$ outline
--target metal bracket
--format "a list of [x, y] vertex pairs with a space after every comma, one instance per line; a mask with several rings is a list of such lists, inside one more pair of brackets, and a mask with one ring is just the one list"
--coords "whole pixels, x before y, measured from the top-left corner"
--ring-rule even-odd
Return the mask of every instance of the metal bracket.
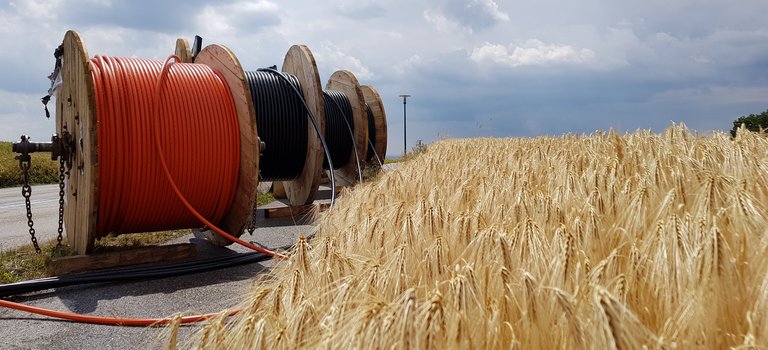
[[25, 135], [20, 136], [21, 142], [13, 143], [12, 148], [13, 152], [20, 154], [15, 158], [22, 162], [27, 162], [31, 160], [30, 153], [41, 152], [51, 152], [51, 160], [56, 160], [60, 157], [64, 158], [67, 168], [71, 170], [72, 164], [72, 155], [74, 154], [75, 144], [71, 134], [67, 131], [63, 131], [61, 136], [53, 134], [51, 138], [51, 142], [30, 142], [29, 136]]
[[257, 137], [258, 142], [259, 146], [259, 155], [262, 156], [263, 156], [263, 152], [265, 151], [266, 147], [266, 146], [265, 142], [260, 139], [260, 137]]

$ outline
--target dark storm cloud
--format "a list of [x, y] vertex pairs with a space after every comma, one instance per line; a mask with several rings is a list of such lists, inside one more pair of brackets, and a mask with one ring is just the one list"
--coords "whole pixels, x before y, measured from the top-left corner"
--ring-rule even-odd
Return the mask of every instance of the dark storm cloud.
[[60, 17], [63, 22], [70, 23], [79, 27], [88, 26], [116, 26], [148, 31], [162, 32], [167, 31], [173, 32], [188, 31], [194, 28], [196, 16], [200, 14], [208, 1], [200, 0], [168, 1], [146, 0], [135, 0], [131, 1], [90, 2], [80, 1], [66, 1], [67, 10], [61, 13]]

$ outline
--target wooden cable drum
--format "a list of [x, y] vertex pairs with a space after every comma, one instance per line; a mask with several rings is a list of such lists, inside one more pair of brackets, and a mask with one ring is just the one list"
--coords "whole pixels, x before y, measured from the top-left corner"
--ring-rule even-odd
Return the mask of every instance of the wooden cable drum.
[[374, 87], [367, 85], [362, 85], [361, 88], [365, 101], [369, 118], [368, 117], [369, 126], [368, 141], [366, 145], [368, 149], [366, 156], [366, 161], [375, 161], [383, 163], [386, 156], [387, 140], [387, 124], [386, 115], [382, 99], [377, 91]]
[[188, 40], [182, 38], [178, 38], [176, 42], [175, 51], [175, 55], [178, 56], [183, 63], [192, 63], [192, 55]]
[[274, 181], [272, 185], [272, 194], [274, 198], [279, 199], [286, 199], [287, 195], [285, 187], [282, 181]]
[[[251, 220], [257, 194], [260, 148], [254, 109], [243, 69], [235, 55], [226, 47], [214, 44], [207, 46], [196, 55], [195, 63], [206, 65], [218, 72], [222, 76], [229, 86], [237, 112], [238, 121], [240, 128], [240, 142], [241, 146], [240, 161], [240, 175], [233, 203], [224, 221], [223, 229], [236, 237], [240, 237], [246, 225]], [[233, 242], [211, 231], [206, 231], [205, 237], [215, 244], [222, 245], [227, 245]]]
[[[314, 118], [320, 133], [325, 131], [324, 107], [319, 75], [314, 58], [310, 50], [305, 45], [293, 45], [285, 55], [282, 70], [282, 77], [275, 71], [263, 70], [248, 72], [251, 92], [256, 110], [257, 123], [262, 125], [262, 140], [265, 144], [262, 167], [262, 179], [273, 182], [273, 189], [277, 192], [283, 192], [292, 207], [311, 203], [319, 186], [324, 154], [323, 146], [307, 113], [300, 101], [303, 97], [306, 107]], [[293, 88], [299, 90], [301, 96], [297, 96], [296, 92]], [[295, 86], [290, 88], [289, 81]], [[291, 169], [277, 169], [287, 167]]]
[[[64, 37], [61, 73], [62, 83], [56, 94], [56, 128], [59, 135], [67, 133], [72, 137], [71, 166], [67, 173], [64, 221], [69, 245], [80, 254], [86, 254], [92, 250], [95, 239], [111, 234], [133, 233], [110, 229], [98, 229], [106, 223], [99, 220], [117, 220], [117, 227], [142, 227], [142, 222], [133, 222], [132, 213], [139, 209], [128, 207], [124, 213], [117, 204], [131, 196], [150, 196], [168, 192], [159, 181], [146, 188], [139, 187], [127, 192], [113, 201], [100, 196], [114, 191], [111, 185], [135, 179], [125, 172], [102, 169], [107, 164], [118, 164], [111, 158], [101, 158], [99, 153], [115, 154], [140, 164], [158, 161], [149, 159], [137, 159], [137, 155], [142, 153], [134, 147], [143, 145], [159, 154], [161, 150], [155, 150], [151, 135], [141, 131], [149, 129], [158, 141], [160, 134], [170, 130], [166, 120], [150, 121], [149, 127], [134, 130], [133, 119], [151, 117], [132, 114], [130, 119], [110, 121], [97, 112], [97, 99], [101, 102], [105, 95], [94, 80], [100, 73], [94, 70], [86, 49], [78, 33], [69, 30]], [[218, 100], [231, 106], [231, 133], [239, 134], [239, 140], [233, 140], [239, 153], [230, 155], [239, 160], [237, 169], [231, 169], [232, 193], [223, 207], [214, 208], [221, 219], [215, 224], [235, 236], [240, 236], [250, 217], [255, 199], [258, 180], [258, 145], [255, 123], [244, 82], [244, 75], [238, 61], [225, 47], [212, 46], [205, 49], [199, 56], [219, 78], [215, 82], [228, 94]], [[191, 223], [185, 227], [176, 227], [177, 222], [162, 222], [163, 216], [171, 214], [168, 207], [150, 208], [155, 214], [152, 223], [146, 223], [144, 232], [160, 229], [177, 229], [193, 227], [200, 222], [194, 223], [191, 215], [178, 222]], [[151, 96], [161, 90], [145, 91], [131, 84], [133, 90], [118, 87], [109, 91], [110, 95], [127, 101], [139, 93], [143, 96]], [[209, 165], [195, 163], [195, 158], [204, 159], [198, 154], [185, 154], [185, 147], [170, 147], [163, 152], [175, 152], [196, 168]], [[175, 74], [189, 68], [164, 66], [160, 78], [167, 71], [166, 82], [175, 79]], [[111, 122], [110, 130], [124, 130], [116, 138], [106, 137], [99, 132]], [[167, 196], [158, 199], [158, 203], [171, 203], [170, 207], [180, 207], [179, 199]], [[215, 189], [207, 188], [200, 189], [202, 197], [195, 197], [198, 202], [216, 194]], [[190, 122], [171, 131], [190, 130], [201, 127]], [[167, 106], [155, 105], [155, 112], [186, 113], [178, 110], [167, 110]], [[146, 178], [159, 175], [142, 173], [141, 166], [125, 170], [138, 171]], [[169, 88], [167, 95], [183, 93]], [[131, 65], [140, 59], [125, 59]], [[142, 60], [156, 66], [161, 63]], [[102, 172], [113, 175], [103, 178]], [[178, 181], [188, 183], [189, 177]], [[199, 140], [181, 140], [190, 143]], [[175, 158], [169, 158], [172, 166]], [[101, 57], [105, 62], [111, 59]], [[222, 184], [209, 184], [214, 187]]]
[[[340, 93], [348, 100], [352, 116], [345, 116], [351, 120], [352, 136], [352, 146], [354, 150], [350, 151], [345, 162], [342, 161], [343, 164], [334, 164], [334, 169], [327, 169], [328, 172], [333, 171], [337, 182], [337, 186], [348, 186], [353, 185], [359, 182], [359, 175], [358, 171], [362, 172], [364, 165], [364, 159], [367, 149], [368, 135], [368, 121], [363, 92], [357, 79], [352, 72], [341, 70], [333, 73], [326, 84], [326, 92], [336, 91]], [[346, 125], [342, 125], [340, 131], [336, 133], [335, 137], [345, 137], [349, 132]], [[326, 106], [326, 109], [341, 107], [334, 104], [334, 106]]]

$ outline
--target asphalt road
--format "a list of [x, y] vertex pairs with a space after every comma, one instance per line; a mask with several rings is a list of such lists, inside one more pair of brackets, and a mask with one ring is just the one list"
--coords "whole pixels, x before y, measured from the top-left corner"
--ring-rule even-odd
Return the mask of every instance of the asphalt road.
[[[133, 317], [142, 318], [171, 316], [178, 312], [202, 313], [217, 312], [234, 306], [243, 299], [256, 277], [273, 263], [268, 261], [260, 264], [253, 264], [222, 270], [157, 280], [127, 283], [95, 284], [62, 288], [13, 297], [13, 300], [35, 306], [70, 312], [117, 317]], [[0, 308], [0, 349], [133, 349], [162, 348], [164, 344], [160, 339], [163, 328], [142, 328], [90, 325], [57, 320], [12, 310]], [[0, 190], [0, 245], [6, 248], [29, 242], [23, 202], [19, 188]], [[307, 224], [308, 218], [265, 219], [261, 217], [257, 222], [258, 227], [253, 236], [243, 235], [243, 239], [259, 243], [270, 248], [292, 244], [301, 235], [309, 235], [315, 227]], [[55, 239], [57, 216], [57, 186], [38, 186], [33, 189], [33, 211], [36, 229], [41, 240]], [[170, 243], [191, 242], [197, 245], [199, 258], [203, 258], [248, 251], [239, 246], [215, 247], [203, 240], [190, 235]], [[195, 327], [183, 327], [180, 336], [189, 335]]]
[[[29, 231], [26, 218], [26, 210], [20, 187], [0, 189], [0, 251], [30, 243]], [[36, 233], [39, 241], [43, 241], [55, 239], [57, 235], [58, 211], [58, 185], [32, 185], [31, 204]]]

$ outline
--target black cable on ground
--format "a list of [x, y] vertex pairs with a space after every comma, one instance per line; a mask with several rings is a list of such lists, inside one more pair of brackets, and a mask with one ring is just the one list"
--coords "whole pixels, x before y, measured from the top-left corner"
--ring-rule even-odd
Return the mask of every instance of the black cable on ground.
[[[87, 273], [61, 276], [57, 276], [0, 285], [0, 297], [4, 297], [43, 290], [83, 284], [100, 283], [126, 282], [179, 276], [183, 275], [210, 271], [269, 260], [271, 256], [255, 252], [239, 253], [221, 257], [157, 266], [119, 268]], [[277, 249], [289, 249], [293, 246], [286, 246]]]

